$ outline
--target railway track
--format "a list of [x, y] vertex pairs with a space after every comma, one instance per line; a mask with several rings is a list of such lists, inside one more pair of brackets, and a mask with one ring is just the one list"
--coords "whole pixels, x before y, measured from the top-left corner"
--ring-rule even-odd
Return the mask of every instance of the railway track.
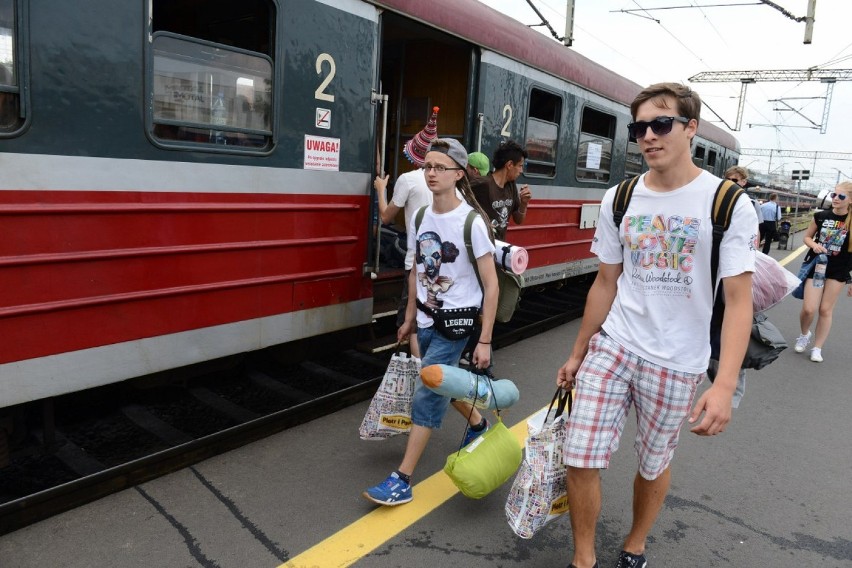
[[[12, 419], [27, 423], [27, 439], [12, 442], [7, 466], [0, 469], [0, 535], [121, 490], [155, 478], [370, 398], [379, 384], [394, 344], [393, 313], [385, 313], [374, 325], [367, 340], [350, 337], [328, 337], [326, 341], [269, 350], [215, 362], [189, 373], [171, 373], [60, 397], [45, 403], [43, 418], [34, 419], [32, 409]], [[582, 281], [560, 289], [527, 290], [512, 322], [496, 326], [492, 342], [496, 350], [581, 316], [589, 283]]]

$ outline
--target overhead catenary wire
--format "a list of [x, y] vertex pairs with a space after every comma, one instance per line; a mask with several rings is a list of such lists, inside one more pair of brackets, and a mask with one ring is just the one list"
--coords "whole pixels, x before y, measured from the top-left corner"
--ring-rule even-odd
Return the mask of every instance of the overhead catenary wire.
[[[733, 36], [723, 33], [720, 18], [725, 20], [731, 17], [717, 13], [719, 9], [736, 7], [743, 10], [766, 12], [765, 8], [774, 8], [761, 1], [743, 1], [726, 3], [696, 0], [686, 0], [681, 10], [669, 10], [668, 14], [690, 9], [699, 11], [703, 22], [673, 27], [667, 18], [657, 20], [658, 8], [646, 7], [647, 3], [640, 0], [622, 0], [622, 7], [633, 15], [640, 15], [657, 23], [656, 29], [663, 31], [663, 37], [669, 37], [678, 47], [672, 51], [682, 53], [684, 58], [696, 60], [699, 67], [708, 70], [726, 67], [713, 60], [727, 52], [736, 60]], [[617, 42], [607, 41], [607, 37], [620, 27], [609, 27], [602, 31], [583, 25], [585, 9], [578, 5], [578, 17], [573, 28], [581, 33], [581, 38], [575, 38], [575, 45], [581, 45], [580, 50], [587, 54], [594, 51], [606, 50], [625, 62], [627, 76], [643, 84], [667, 80], [674, 80], [687, 84], [688, 77], [660, 77], [660, 68], [647, 58], [638, 58], [639, 51], [620, 50]], [[794, 130], [785, 127], [796, 124], [797, 120], [794, 113], [777, 111], [773, 113], [768, 111], [765, 104], [757, 105], [761, 95], [766, 100], [778, 98], [777, 92], [767, 91], [763, 85], [754, 85], [758, 98], [745, 101], [748, 114], [745, 123], [773, 123], [776, 140], [779, 147], [804, 145], [803, 139]], [[702, 92], [702, 99], [710, 103], [704, 107], [708, 110], [708, 121], [726, 123], [715, 115], [725, 112], [727, 102], [722, 106], [719, 89], [709, 88]], [[554, 7], [554, 0], [534, 0], [536, 6], [555, 28], [565, 21], [565, 6]], [[648, 28], [638, 24], [630, 31], [631, 37], [636, 34], [646, 34], [649, 39], [654, 38], [657, 49], [665, 45], [665, 40], [650, 32]], [[701, 27], [714, 36], [711, 40], [691, 32]], [[837, 54], [832, 60], [850, 57], [847, 46]], [[736, 98], [738, 88], [727, 84], [723, 89]], [[814, 106], [796, 104], [804, 113]], [[600, 10], [595, 2], [594, 11], [613, 11], [604, 7]], [[651, 82], [641, 77], [652, 77]], [[593, 0], [581, 0], [591, 4]], [[662, 50], [672, 50], [670, 46]], [[549, 35], [542, 29], [542, 34]], [[793, 90], [802, 86], [798, 84]]]

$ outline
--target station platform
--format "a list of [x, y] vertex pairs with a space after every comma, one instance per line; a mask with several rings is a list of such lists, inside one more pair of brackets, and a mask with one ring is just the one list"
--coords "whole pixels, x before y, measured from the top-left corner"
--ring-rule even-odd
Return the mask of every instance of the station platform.
[[[468, 568], [567, 567], [571, 554], [569, 518], [563, 515], [530, 540], [518, 539], [507, 525], [503, 509], [510, 482], [482, 500], [471, 500], [458, 493], [441, 470], [447, 455], [456, 450], [464, 428], [462, 417], [450, 409], [443, 428], [434, 434], [416, 473], [413, 502], [393, 508], [380, 508], [360, 497], [363, 489], [382, 480], [401, 460], [405, 436], [379, 442], [360, 441], [357, 430], [368, 405], [368, 401], [0, 537], [0, 568], [135, 568], [288, 568], [464, 566]], [[694, 436], [685, 425], [672, 467], [672, 487], [648, 543], [647, 555], [650, 568], [684, 566], [797, 568], [802, 566], [852, 568], [852, 539], [849, 528], [852, 439], [849, 429], [852, 301], [843, 292], [834, 314], [834, 326], [824, 350], [824, 363], [814, 363], [791, 348], [797, 335], [800, 301], [790, 297], [767, 313], [792, 344], [775, 363], [760, 371], [749, 371], [745, 396], [726, 432], [710, 439]], [[495, 375], [514, 380], [522, 393], [520, 403], [503, 413], [505, 423], [523, 440], [526, 418], [548, 403], [555, 390], [555, 372], [564, 361], [580, 324], [578, 320], [495, 352]], [[632, 485], [636, 464], [632, 441], [636, 429], [632, 412], [621, 445], [608, 470], [602, 472], [603, 508], [598, 527], [598, 553], [601, 568], [613, 566], [630, 521]], [[773, 250], [772, 254], [796, 273], [804, 250]]]

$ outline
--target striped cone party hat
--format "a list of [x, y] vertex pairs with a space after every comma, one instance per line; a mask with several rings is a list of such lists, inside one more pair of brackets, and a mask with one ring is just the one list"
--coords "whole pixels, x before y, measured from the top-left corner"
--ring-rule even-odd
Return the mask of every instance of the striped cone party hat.
[[434, 106], [432, 114], [425, 127], [411, 139], [405, 143], [403, 150], [404, 155], [414, 164], [422, 168], [425, 162], [425, 156], [432, 141], [437, 140], [437, 115], [440, 107]]

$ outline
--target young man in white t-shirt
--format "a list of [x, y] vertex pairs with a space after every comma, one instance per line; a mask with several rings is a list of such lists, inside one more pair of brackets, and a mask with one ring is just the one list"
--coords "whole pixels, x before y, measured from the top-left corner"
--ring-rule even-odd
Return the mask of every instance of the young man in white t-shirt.
[[697, 388], [705, 377], [710, 353], [709, 329], [713, 302], [710, 261], [712, 245], [711, 208], [720, 179], [692, 164], [690, 144], [697, 131], [701, 104], [699, 96], [684, 85], [664, 82], [644, 89], [630, 106], [634, 122], [627, 126], [638, 143], [649, 168], [637, 184], [619, 229], [614, 226], [612, 210], [615, 187], [606, 192], [591, 249], [600, 259], [599, 273], [588, 295], [584, 316], [571, 355], [558, 373], [557, 384], [566, 388], [577, 387], [569, 425], [564, 457], [568, 466], [568, 495], [574, 544], [573, 568], [598, 568], [595, 546], [595, 526], [601, 507], [600, 469], [606, 468], [619, 440], [631, 402], [636, 410], [638, 429], [635, 447], [640, 461], [633, 485], [633, 522], [615, 566], [619, 568], [647, 568], [645, 549], [647, 536], [661, 508], [670, 484], [670, 464], [681, 427], [688, 417], [693, 433], [707, 437], [724, 431], [731, 417], [731, 402], [752, 324], [751, 274], [755, 263], [756, 216], [748, 199], [737, 199], [731, 224], [721, 243], [718, 277], [724, 281], [726, 308], [722, 333], [719, 369], [714, 384], [693, 404]]
[[[430, 146], [424, 167], [427, 183], [433, 195], [433, 204], [427, 208], [417, 229], [409, 232], [408, 247], [416, 251], [414, 268], [409, 275], [409, 299], [403, 325], [398, 329], [398, 341], [416, 333], [422, 352], [422, 367], [437, 364], [457, 366], [468, 338], [449, 338], [442, 334], [434, 323], [435, 309], [481, 308], [481, 333], [470, 362], [480, 369], [487, 369], [491, 362], [491, 340], [497, 305], [498, 287], [495, 263], [493, 258], [494, 246], [484, 215], [472, 194], [464, 171], [467, 165], [467, 153], [460, 143], [454, 139], [438, 140]], [[418, 381], [412, 404], [412, 427], [407, 440], [405, 453], [399, 467], [380, 483], [365, 490], [363, 496], [373, 502], [387, 506], [396, 506], [412, 501], [412, 477], [434, 429], [440, 428], [444, 416], [450, 404], [450, 399], [433, 392]], [[465, 220], [474, 207], [481, 213], [472, 222], [470, 240], [477, 268], [471, 265], [464, 236]], [[463, 401], [456, 402], [465, 406], [475, 419], [485, 422], [477, 411]], [[412, 216], [408, 225], [414, 229], [415, 220]]]

